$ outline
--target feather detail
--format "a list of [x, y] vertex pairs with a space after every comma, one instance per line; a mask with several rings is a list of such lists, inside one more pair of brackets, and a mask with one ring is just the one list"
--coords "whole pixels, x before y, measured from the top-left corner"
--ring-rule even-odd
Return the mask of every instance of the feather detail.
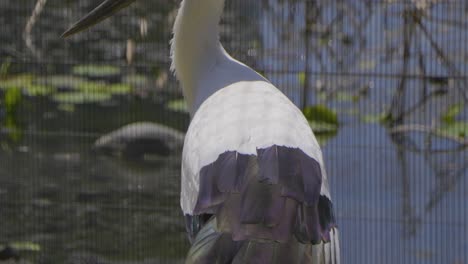
[[186, 264], [248, 264], [252, 263], [259, 264], [282, 264], [286, 263], [297, 264], [340, 264], [339, 243], [338, 231], [335, 227], [331, 231], [331, 241], [326, 243], [322, 242], [316, 245], [300, 243], [294, 238], [284, 243], [279, 243], [274, 241], [258, 240], [253, 240], [233, 241], [229, 233], [224, 233], [219, 230], [216, 217], [212, 217], [209, 221], [200, 231], [192, 245], [186, 259]]
[[[293, 167], [288, 165], [290, 159], [297, 164], [302, 163], [296, 159], [304, 159], [307, 165], [317, 168], [321, 168], [321, 178], [308, 177], [304, 180], [322, 180], [320, 193], [328, 195], [328, 188], [321, 150], [307, 121], [300, 110], [280, 91], [268, 82], [262, 81], [245, 81], [232, 84], [213, 94], [205, 100], [193, 117], [185, 138], [182, 162], [181, 181], [181, 206], [184, 214], [193, 214], [202, 186], [203, 169], [210, 164], [214, 164], [221, 155], [233, 153], [256, 156], [260, 171], [259, 177], [264, 181], [271, 183], [282, 181], [296, 180], [295, 184], [283, 184], [289, 187], [283, 190], [291, 195], [302, 195], [314, 191], [306, 189], [299, 192], [298, 188], [302, 189], [308, 184], [302, 183], [298, 177], [283, 176], [281, 170], [300, 169], [307, 170], [311, 169], [300, 165]], [[318, 197], [308, 196], [294, 198], [297, 200], [311, 199], [308, 204]], [[229, 182], [230, 171], [225, 171], [226, 175], [218, 176]], [[309, 175], [298, 171], [287, 172]]]
[[335, 227], [335, 220], [331, 201], [325, 196], [320, 194], [322, 179], [320, 164], [299, 149], [273, 145], [267, 148], [257, 150], [257, 155], [240, 154], [235, 151], [228, 151], [220, 155], [216, 161], [202, 168], [200, 174], [200, 190], [193, 215], [212, 214], [216, 215], [218, 228], [221, 232], [231, 233], [234, 240], [238, 241], [248, 239], [260, 239], [287, 242], [293, 234], [299, 242], [317, 244], [330, 241], [330, 230]]

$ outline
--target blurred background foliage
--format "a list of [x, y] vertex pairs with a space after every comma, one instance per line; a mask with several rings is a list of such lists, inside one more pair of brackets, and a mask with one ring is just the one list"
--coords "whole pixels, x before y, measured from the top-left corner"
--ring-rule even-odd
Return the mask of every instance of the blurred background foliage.
[[[189, 246], [184, 231], [183, 219], [178, 205], [181, 135], [188, 126], [189, 119], [179, 86], [169, 68], [169, 39], [179, 0], [139, 0], [128, 9], [91, 30], [66, 40], [60, 38], [61, 33], [76, 20], [97, 5], [97, 1], [0, 0], [0, 187], [0, 262], [16, 260], [23, 263], [181, 263]], [[322, 145], [343, 238], [343, 258], [348, 263], [468, 263], [467, 201], [468, 91], [468, 3], [460, 0], [378, 0], [332, 0], [228, 0], [221, 26], [221, 41], [232, 55], [266, 76], [303, 110]]]

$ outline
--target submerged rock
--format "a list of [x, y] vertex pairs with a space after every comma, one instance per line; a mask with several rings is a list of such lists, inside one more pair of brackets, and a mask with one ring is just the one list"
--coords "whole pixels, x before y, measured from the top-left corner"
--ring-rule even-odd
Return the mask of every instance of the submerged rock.
[[124, 126], [99, 138], [94, 144], [94, 150], [98, 153], [106, 155], [122, 157], [128, 159], [156, 159], [176, 154], [181, 152], [184, 140], [184, 134], [172, 128], [159, 124], [147, 122], [139, 122]]

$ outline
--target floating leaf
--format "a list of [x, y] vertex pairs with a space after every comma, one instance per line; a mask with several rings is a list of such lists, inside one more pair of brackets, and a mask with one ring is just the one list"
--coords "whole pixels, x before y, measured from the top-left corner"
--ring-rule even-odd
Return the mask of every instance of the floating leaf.
[[4, 98], [4, 103], [6, 112], [6, 116], [3, 122], [4, 127], [7, 129], [9, 138], [15, 142], [19, 141], [22, 136], [22, 132], [19, 128], [17, 124], [16, 118], [16, 114], [17, 110], [23, 99], [21, 89], [17, 88], [9, 88], [6, 92]]
[[17, 117], [16, 113], [17, 109], [20, 104], [22, 100], [22, 95], [20, 89], [14, 88], [8, 90], [5, 96], [5, 100], [6, 116], [4, 120], [3, 124], [6, 129], [8, 136], [12, 141], [17, 142], [21, 139], [22, 135], [22, 131], [19, 127], [17, 123], [16, 117]]
[[4, 98], [5, 110], [6, 108], [7, 115], [13, 114], [15, 113], [18, 106], [21, 102], [22, 100], [22, 96], [21, 89], [19, 88], [11, 88], [6, 91]]
[[330, 109], [323, 105], [315, 105], [313, 106], [309, 106], [305, 108], [303, 112], [311, 127], [321, 144], [323, 144], [329, 139], [335, 136], [338, 131], [339, 124], [336, 112]]
[[78, 89], [79, 85], [85, 82], [87, 82], [86, 79], [79, 77], [68, 75], [54, 75], [52, 76], [42, 77], [37, 79], [35, 82], [37, 84], [50, 86], [64, 90], [73, 90]]
[[32, 96], [45, 96], [50, 94], [54, 92], [55, 90], [55, 89], [49, 86], [32, 84], [24, 88], [24, 91], [27, 95]]
[[134, 86], [144, 86], [148, 84], [149, 82], [148, 78], [144, 75], [136, 74], [132, 74], [134, 75], [128, 75], [123, 78], [123, 83], [125, 83]]
[[94, 93], [72, 92], [68, 92], [66, 93], [58, 93], [53, 95], [52, 99], [57, 102], [61, 104], [78, 104], [93, 103], [97, 103], [109, 100], [113, 97], [109, 94], [103, 93]]
[[114, 66], [108, 65], [96, 65], [90, 64], [88, 65], [82, 65], [74, 66], [72, 70], [73, 74], [79, 75], [96, 76], [96, 77], [110, 75], [115, 75], [120, 74], [120, 68]]
[[304, 109], [303, 112], [306, 118], [310, 121], [323, 123], [335, 125], [337, 126], [339, 124], [338, 119], [336, 112], [330, 109], [323, 105], [316, 105], [312, 106], [309, 106]]
[[14, 242], [10, 244], [10, 247], [18, 251], [33, 251], [37, 252], [41, 250], [41, 246], [39, 244], [32, 242]]
[[380, 113], [374, 114], [369, 114], [363, 115], [361, 119], [365, 122], [368, 123], [380, 123], [385, 122], [387, 118], [387, 114], [384, 112]]
[[3, 63], [1, 64], [0, 69], [0, 78], [5, 78], [8, 74], [10, 69], [11, 63], [11, 57], [7, 57]]
[[468, 131], [468, 122], [457, 122], [455, 121], [451, 123], [442, 127], [438, 128], [438, 132], [445, 134], [447, 134], [454, 137], [465, 138], [467, 137]]
[[114, 84], [110, 85], [105, 88], [107, 92], [118, 95], [131, 93], [132, 89], [132, 88], [130, 85], [126, 84]]
[[119, 82], [121, 78], [121, 73], [120, 68], [108, 65], [81, 65], [75, 66], [72, 70], [73, 74], [86, 77], [92, 80], [104, 80], [112, 82]]
[[167, 108], [174, 111], [184, 112], [188, 112], [186, 103], [184, 99], [176, 99], [171, 101], [167, 104]]
[[462, 103], [458, 104], [455, 104], [450, 106], [447, 110], [442, 116], [442, 120], [444, 123], [449, 124], [453, 123], [457, 120], [454, 119], [462, 112], [464, 108], [464, 104]]
[[0, 80], [0, 89], [4, 89], [4, 90], [12, 88], [24, 88], [32, 84], [32, 82], [34, 78], [34, 76], [29, 74], [20, 74], [22, 75], [18, 75], [2, 80]]
[[104, 82], [97, 82], [91, 81], [87, 81], [82, 83], [81, 82], [78, 86], [78, 88], [81, 92], [88, 93], [93, 93], [91, 94], [98, 93], [105, 93], [106, 91], [106, 83]]

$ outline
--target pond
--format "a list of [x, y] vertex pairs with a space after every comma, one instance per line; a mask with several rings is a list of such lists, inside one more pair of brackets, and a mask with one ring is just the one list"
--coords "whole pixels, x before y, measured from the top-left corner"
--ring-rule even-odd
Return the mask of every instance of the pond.
[[[340, 230], [343, 263], [468, 263], [468, 206], [468, 154], [466, 141], [468, 112], [464, 95], [468, 70], [467, 25], [468, 6], [460, 0], [428, 6], [404, 3], [370, 3], [366, 1], [316, 1], [315, 6], [302, 1], [263, 1], [232, 0], [227, 3], [225, 17], [222, 22], [222, 42], [233, 55], [264, 74], [297, 104], [318, 105], [337, 115], [338, 125], [332, 127], [322, 119], [310, 121], [321, 141]], [[0, 252], [7, 245], [15, 249], [22, 263], [182, 263], [189, 246], [179, 205], [180, 179], [180, 153], [175, 152], [163, 158], [133, 159], [120, 155], [108, 155], [96, 152], [95, 141], [103, 135], [128, 124], [144, 121], [162, 124], [182, 132], [188, 128], [189, 118], [185, 111], [179, 86], [169, 70], [168, 48], [176, 1], [140, 1], [134, 6], [92, 30], [67, 40], [59, 39], [60, 34], [74, 21], [95, 5], [95, 1], [47, 2], [31, 31], [32, 46], [25, 44], [22, 34], [36, 2], [32, 0], [8, 1], [0, 3], [0, 78]], [[394, 117], [403, 116], [389, 121], [385, 113], [389, 108]], [[305, 25], [311, 25], [312, 30], [304, 31]]]

